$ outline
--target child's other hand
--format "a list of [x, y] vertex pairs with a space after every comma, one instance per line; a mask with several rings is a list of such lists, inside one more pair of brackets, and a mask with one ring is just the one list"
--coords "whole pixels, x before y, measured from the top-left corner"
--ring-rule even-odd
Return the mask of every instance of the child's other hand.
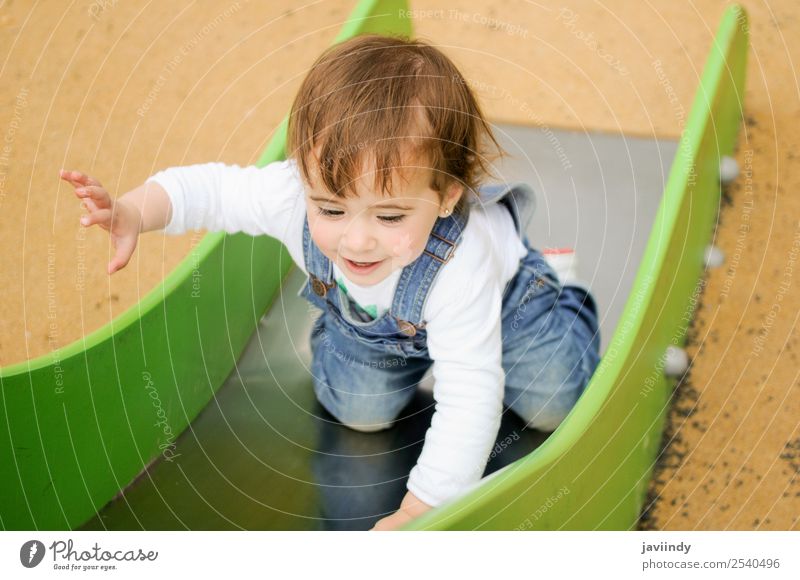
[[385, 517], [378, 521], [370, 531], [389, 531], [394, 530], [402, 526], [431, 509], [431, 506], [423, 502], [409, 490], [404, 497], [398, 510], [389, 516]]
[[413, 517], [399, 509], [398, 511], [390, 515], [379, 520], [370, 531], [392, 531], [402, 526], [413, 519]]
[[68, 182], [76, 188], [74, 194], [83, 201], [83, 206], [89, 212], [81, 218], [80, 222], [85, 228], [95, 224], [110, 232], [110, 237], [116, 251], [114, 257], [108, 265], [108, 273], [112, 274], [127, 265], [135, 249], [138, 239], [141, 221], [141, 216], [138, 209], [120, 200], [114, 200], [100, 182], [93, 178], [78, 171], [72, 171], [60, 170], [60, 178]]

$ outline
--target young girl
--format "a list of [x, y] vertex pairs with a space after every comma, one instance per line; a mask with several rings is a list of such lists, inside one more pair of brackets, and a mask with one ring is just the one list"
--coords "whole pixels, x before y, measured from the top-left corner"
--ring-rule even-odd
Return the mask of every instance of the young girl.
[[108, 267], [109, 274], [127, 265], [140, 232], [159, 230], [178, 235], [190, 229], [265, 234], [281, 240], [309, 279], [300, 293], [323, 311], [311, 331], [313, 385], [318, 401], [344, 425], [365, 432], [391, 427], [431, 364], [436, 408], [419, 460], [409, 475], [406, 495], [398, 512], [380, 521], [375, 529], [392, 529], [470, 488], [481, 478], [498, 431], [504, 403], [533, 428], [552, 432], [576, 403], [598, 363], [599, 338], [596, 307], [588, 290], [575, 281], [568, 254], [547, 257], [530, 247], [525, 232], [535, 205], [532, 190], [524, 184], [479, 185], [489, 168], [488, 145], [500, 150], [469, 86], [451, 61], [428, 43], [366, 34], [332, 47], [318, 59], [303, 82], [289, 115], [288, 159], [259, 168], [214, 163], [166, 169], [115, 201], [97, 180], [77, 172], [61, 171], [89, 210], [80, 223], [108, 229], [117, 252]]

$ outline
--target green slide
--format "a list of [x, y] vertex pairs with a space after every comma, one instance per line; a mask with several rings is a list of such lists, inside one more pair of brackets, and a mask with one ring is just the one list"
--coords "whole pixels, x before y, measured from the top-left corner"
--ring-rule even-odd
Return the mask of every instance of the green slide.
[[[420, 394], [414, 430], [393, 429], [383, 434], [359, 434], [309, 417], [319, 415], [307, 376], [278, 379], [268, 355], [290, 340], [280, 332], [286, 317], [307, 323], [307, 311], [288, 311], [283, 296], [295, 294], [299, 279], [286, 250], [273, 238], [209, 233], [180, 266], [138, 304], [101, 329], [53, 354], [0, 370], [0, 466], [4, 474], [0, 520], [3, 529], [228, 529], [309, 529], [353, 498], [328, 500], [326, 514], [316, 509], [291, 520], [282, 516], [325, 501], [336, 482], [318, 483], [332, 472], [354, 474], [357, 463], [330, 465], [330, 457], [343, 455], [326, 448], [323, 460], [315, 462], [312, 453], [337, 440], [357, 455], [371, 444], [399, 450], [397, 477], [382, 475], [395, 496], [403, 491], [402, 475], [418, 454], [430, 401]], [[724, 15], [673, 165], [632, 291], [595, 376], [567, 420], [549, 437], [528, 436], [529, 453], [510, 455], [470, 494], [432, 511], [407, 527], [420, 529], [629, 529], [636, 523], [660, 440], [672, 382], [664, 376], [662, 358], [668, 345], [681, 345], [693, 291], [703, 271], [703, 253], [712, 233], [720, 197], [719, 160], [733, 151], [741, 115], [747, 41], [745, 12], [734, 5]], [[405, 1], [360, 1], [336, 41], [364, 32], [411, 34]], [[284, 157], [285, 122], [259, 161], [260, 166]], [[273, 396], [277, 389], [266, 380], [297, 385], [297, 392], [278, 405]], [[236, 470], [252, 475], [259, 497], [232, 482]], [[235, 425], [226, 405], [236, 397], [248, 403]], [[205, 499], [180, 511], [180, 500], [190, 492]], [[246, 450], [239, 459], [229, 450], [238, 443]], [[201, 477], [207, 477], [209, 490], [197, 489]], [[208, 498], [225, 487], [227, 495]], [[280, 492], [283, 504], [271, 501]]]

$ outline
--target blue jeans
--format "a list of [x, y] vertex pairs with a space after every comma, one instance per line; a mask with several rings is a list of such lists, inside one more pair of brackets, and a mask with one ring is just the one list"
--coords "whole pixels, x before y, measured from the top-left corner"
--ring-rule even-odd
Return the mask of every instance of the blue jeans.
[[[503, 367], [506, 377], [504, 404], [522, 418], [530, 427], [543, 431], [553, 431], [563, 420], [581, 395], [599, 362], [599, 334], [596, 305], [590, 293], [579, 287], [559, 285], [557, 276], [538, 250], [529, 248], [529, 253], [521, 260], [518, 272], [505, 288], [502, 311]], [[315, 323], [311, 336], [312, 370], [315, 394], [322, 405], [343, 424], [360, 431], [375, 431], [388, 428], [410, 401], [418, 384], [432, 363], [424, 344], [394, 344], [385, 340], [366, 340], [339, 318], [324, 310]]]

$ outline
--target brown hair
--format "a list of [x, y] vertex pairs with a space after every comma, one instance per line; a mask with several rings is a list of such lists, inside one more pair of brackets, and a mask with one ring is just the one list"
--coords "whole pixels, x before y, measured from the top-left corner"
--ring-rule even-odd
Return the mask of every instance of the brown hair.
[[[481, 111], [476, 98], [455, 65], [440, 51], [425, 41], [393, 36], [361, 35], [331, 47], [318, 58], [305, 78], [294, 101], [289, 121], [287, 145], [289, 156], [296, 159], [306, 182], [313, 183], [312, 173], [317, 174], [326, 190], [341, 198], [355, 193], [355, 183], [365, 162], [374, 161], [376, 191], [391, 193], [393, 171], [409, 164], [408, 154], [427, 163], [431, 171], [431, 188], [442, 196], [453, 180], [465, 185], [465, 193], [475, 189], [480, 178], [489, 174], [490, 156], [487, 150], [491, 144], [499, 157], [503, 153]], [[455, 210], [462, 211], [466, 208], [467, 195], [462, 195]]]

